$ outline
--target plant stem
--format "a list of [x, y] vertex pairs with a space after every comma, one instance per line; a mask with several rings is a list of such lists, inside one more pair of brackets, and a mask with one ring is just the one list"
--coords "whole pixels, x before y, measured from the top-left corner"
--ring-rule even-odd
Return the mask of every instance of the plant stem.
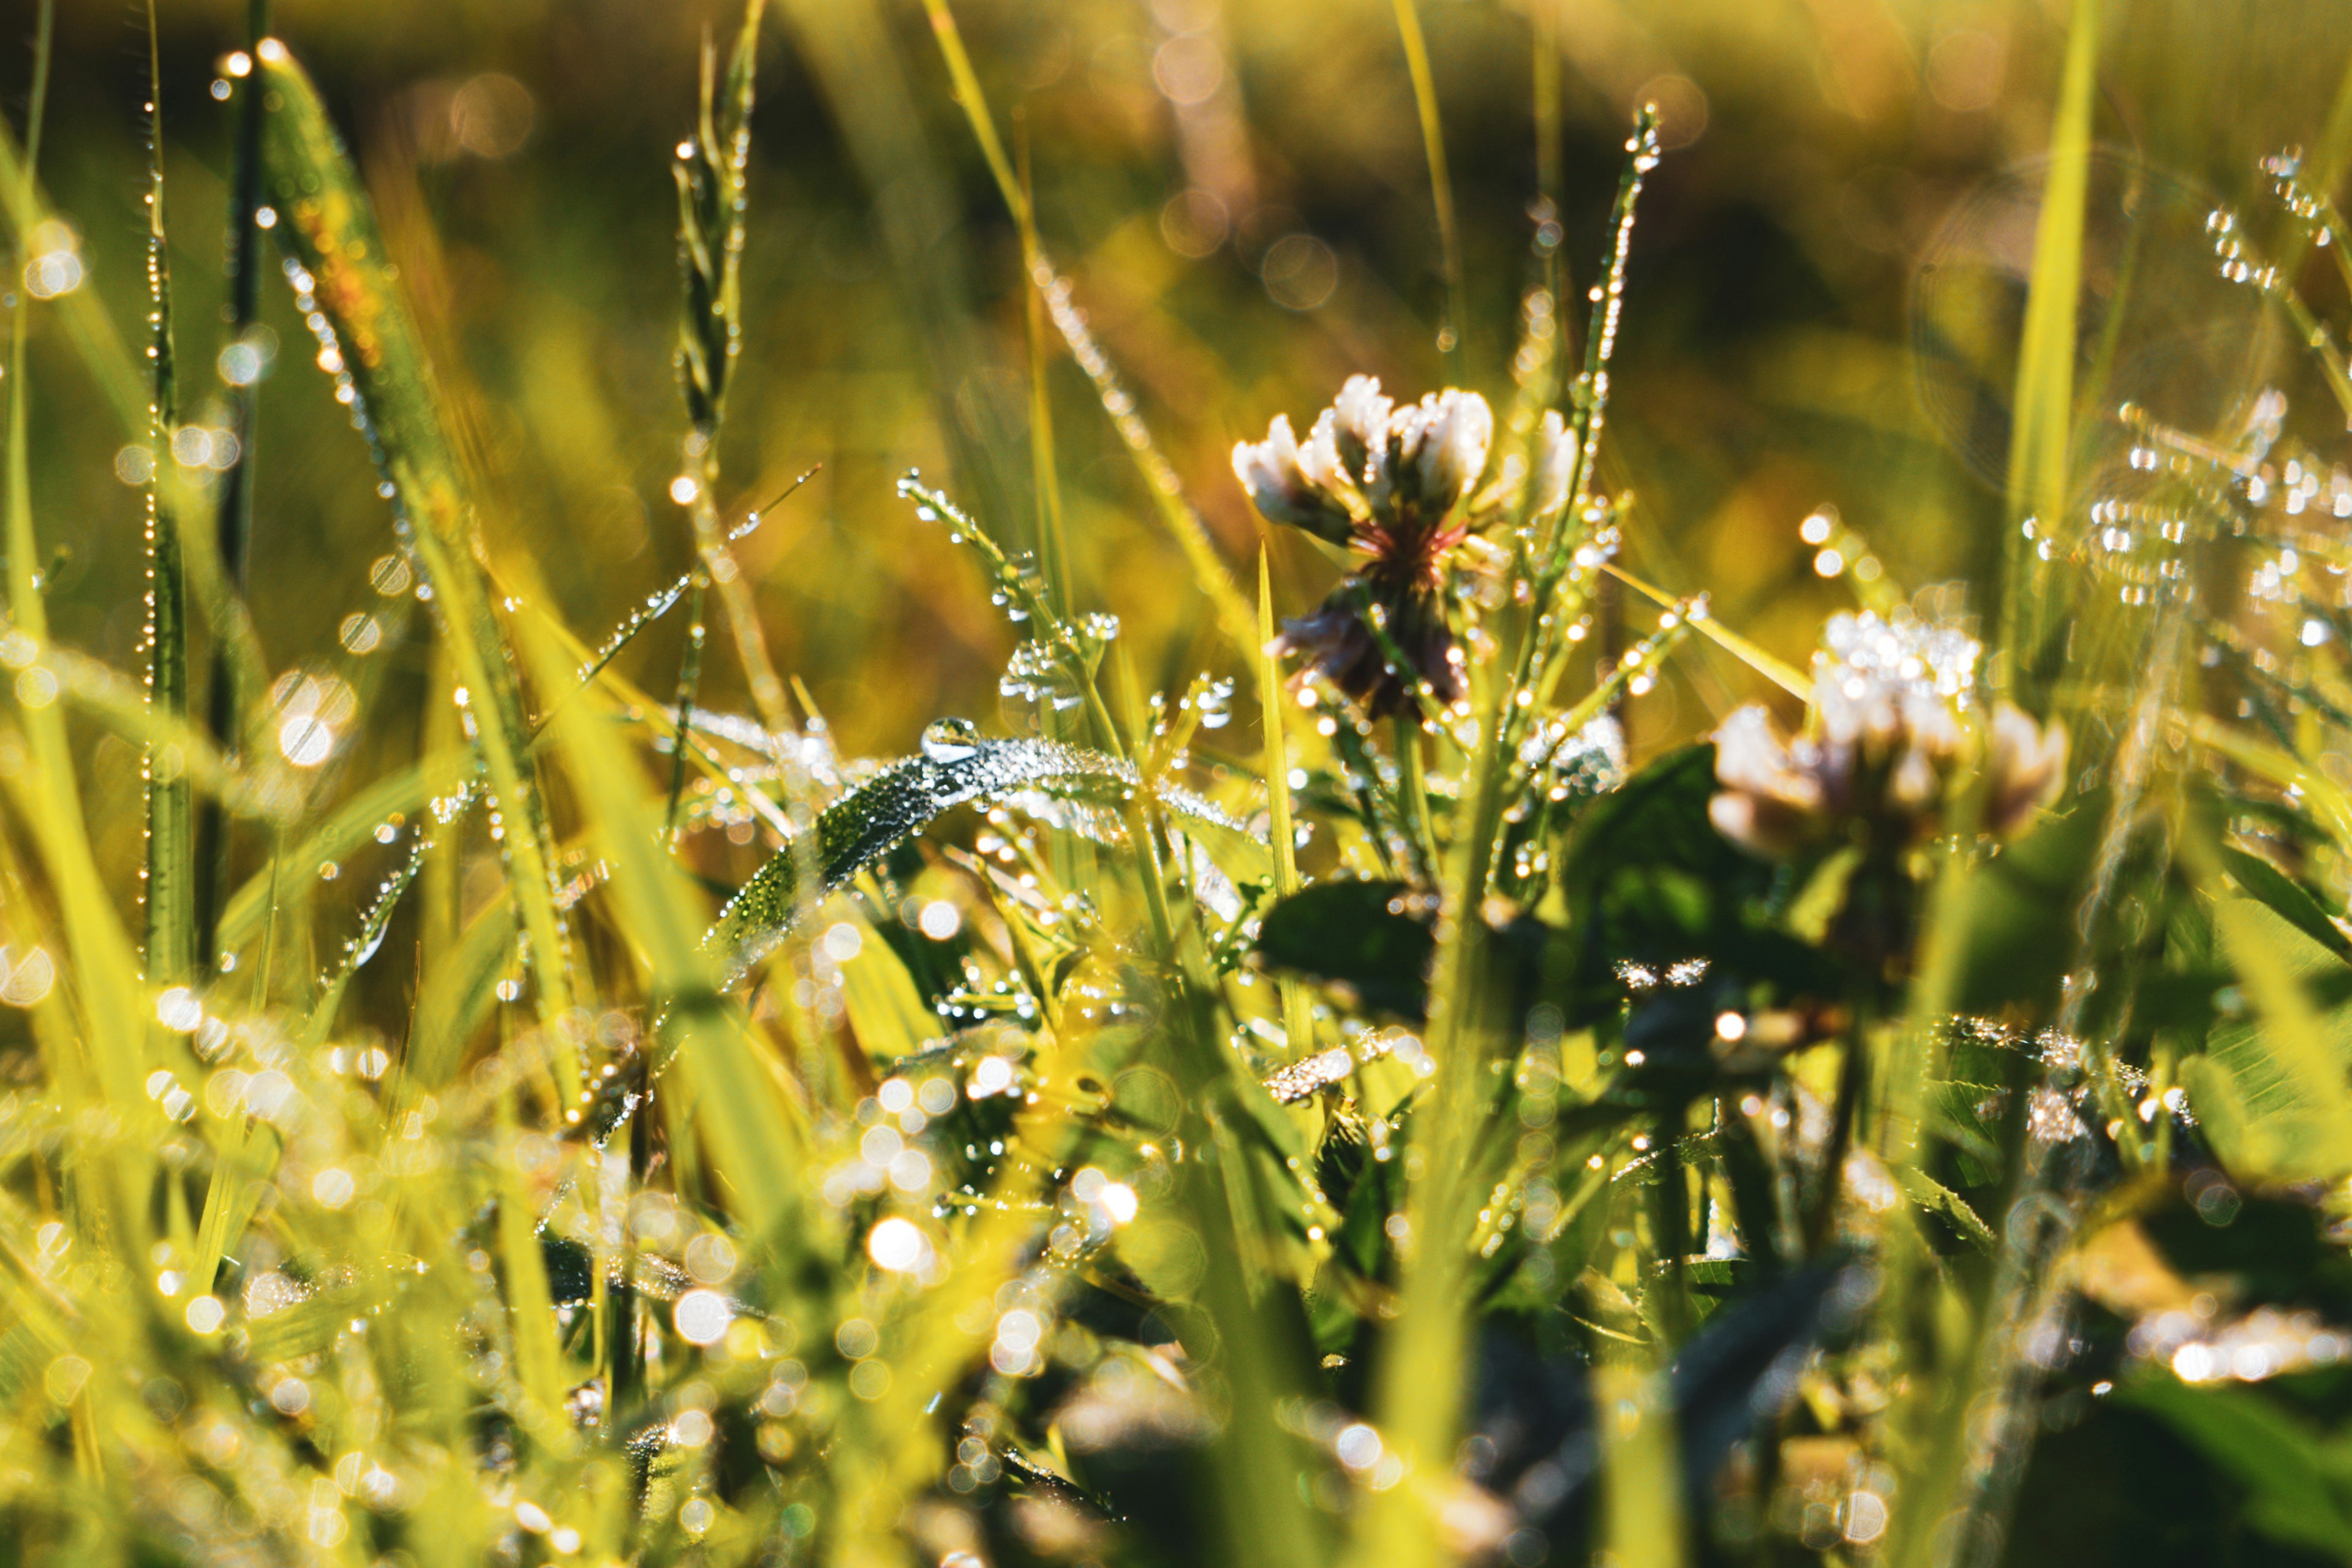
[[[258, 314], [260, 210], [263, 182], [261, 141], [266, 91], [257, 70], [238, 95], [230, 215], [229, 310], [233, 342], [245, 338]], [[253, 512], [253, 468], [258, 377], [230, 391], [237, 453], [221, 482], [215, 519], [215, 551], [229, 585], [240, 600], [247, 592]], [[220, 908], [228, 882], [230, 845], [226, 816], [218, 802], [208, 797], [199, 806], [195, 835], [194, 943], [197, 963], [208, 971], [220, 961], [215, 949]], [[241, 750], [243, 693], [226, 644], [215, 642], [207, 687], [207, 724], [214, 740], [232, 763]], [[270, 0], [247, 0], [247, 59], [256, 58], [270, 29]]]

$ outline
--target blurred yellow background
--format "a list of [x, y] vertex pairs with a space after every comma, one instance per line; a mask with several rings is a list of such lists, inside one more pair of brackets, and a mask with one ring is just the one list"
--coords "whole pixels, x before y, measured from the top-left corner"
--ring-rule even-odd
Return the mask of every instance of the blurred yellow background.
[[[1937, 259], [1993, 278], [2030, 243], [2032, 163], [2046, 142], [2063, 8], [2040, 4], [1557, 0], [1565, 112], [1563, 246], [1576, 292], [1591, 280], [1631, 106], [1657, 100], [1673, 153], [1652, 180], [1635, 246], [1612, 421], [1618, 477], [1637, 493], [1628, 560], [1794, 660], [1848, 590], [1816, 575], [1799, 520], [1830, 502], [1906, 588], [1988, 573], [2000, 510], [2000, 312], [1927, 268]], [[816, 463], [823, 470], [740, 547], [779, 664], [803, 679], [850, 751], [903, 753], [935, 714], [997, 719], [996, 676], [1014, 640], [964, 560], [891, 487], [917, 466], [1019, 538], [1032, 508], [1019, 250], [916, 0], [774, 0], [762, 48], [743, 277], [745, 334], [725, 439], [726, 507], [739, 515]], [[1307, 417], [1357, 370], [1408, 397], [1438, 384], [1439, 246], [1412, 91], [1390, 0], [1244, 5], [1234, 0], [963, 0], [956, 11], [995, 110], [1029, 151], [1043, 236], [1236, 574], [1247, 583], [1261, 529], [1228, 471], [1229, 447], [1280, 411]], [[367, 174], [481, 469], [493, 549], [530, 551], [569, 620], [592, 638], [689, 561], [688, 519], [667, 497], [684, 425], [671, 357], [678, 310], [670, 148], [690, 127], [701, 40], [731, 36], [733, 5], [320, 1], [279, 5], [273, 27], [319, 76]], [[2186, 217], [2186, 273], [2208, 277], [2194, 223], [2214, 200], [2262, 212], [2259, 157], [2321, 137], [2352, 40], [2340, 3], [2153, 0], [2107, 8], [2098, 136], [2122, 167], [2162, 174], [2115, 195], [2122, 209], [2157, 191]], [[367, 563], [391, 548], [390, 518], [283, 285], [273, 274], [264, 298], [280, 353], [261, 396], [253, 602], [272, 662], [289, 669], [331, 652], [344, 619], [372, 603]], [[1468, 379], [1505, 406], [1536, 186], [1531, 0], [1423, 0], [1466, 256]], [[1226, 655], [1086, 380], [1064, 359], [1052, 373], [1061, 477], [1083, 596], [1120, 615], [1145, 684], [1170, 687]], [[129, 9], [82, 5], [62, 15], [45, 180], [80, 230], [89, 281], [133, 338], [144, 282], [139, 206], [144, 42]], [[44, 534], [70, 547], [52, 590], [60, 637], [128, 667], [139, 631], [141, 500], [65, 343], [37, 344], [36, 491]], [[243, 24], [239, 6], [164, 3], [163, 103], [187, 416], [203, 422], [215, 352], [228, 116], [211, 87]], [[2226, 405], [2264, 370], [2218, 281], [2149, 337], [2160, 373]], [[1643, 744], [1695, 731], [1752, 683], [1708, 652], [1635, 706]], [[1306, 608], [1336, 570], [1295, 536], [1272, 542], [1280, 609]], [[644, 637], [624, 666], [650, 690], [668, 689], [680, 632]], [[715, 706], [741, 706], [722, 634], [704, 688]], [[136, 787], [128, 748], [100, 758], [100, 792]], [[416, 675], [424, 644], [395, 639], [370, 656]], [[16, 52], [0, 80], [21, 105], [28, 56]]]

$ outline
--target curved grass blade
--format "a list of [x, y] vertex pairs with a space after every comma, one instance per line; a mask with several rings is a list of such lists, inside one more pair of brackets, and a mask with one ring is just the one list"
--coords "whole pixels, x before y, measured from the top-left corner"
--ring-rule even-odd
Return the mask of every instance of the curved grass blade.
[[[1117, 820], [1127, 799], [1143, 785], [1132, 766], [1097, 752], [1038, 740], [983, 740], [927, 741], [923, 754], [899, 762], [824, 812], [817, 820], [814, 886], [803, 876], [801, 847], [788, 847], [770, 858], [725, 908], [703, 942], [722, 958], [725, 985], [731, 986], [778, 946], [802, 914], [940, 815], [958, 805], [980, 802], [1010, 804], [1084, 832]], [[1261, 877], [1273, 874], [1271, 847], [1204, 799], [1162, 784], [1157, 799], [1171, 826], [1188, 834], [1234, 875]]]
[[[122, 929], [97, 860], [61, 707], [54, 701], [15, 705], [23, 729], [23, 763], [0, 775], [51, 886], [82, 1025], [82, 1046], [100, 1095], [113, 1113], [140, 1127], [152, 1112], [142, 1089], [146, 1041], [136, 952]], [[29, 390], [25, 369], [35, 301], [28, 288], [12, 294], [5, 382], [5, 509], [8, 630], [37, 646], [47, 639], [47, 608], [40, 583], [29, 470]], [[109, 1169], [101, 1153], [89, 1156], [88, 1180], [116, 1206], [110, 1219], [127, 1256], [140, 1256], [146, 1239], [149, 1155], [131, 1139], [117, 1145]], [[46, 3], [40, 10], [26, 145], [18, 183], [31, 183], [47, 87], [54, 8]]]
[[[257, 48], [259, 89], [267, 95], [262, 154], [269, 188], [283, 219], [277, 230], [293, 258], [310, 275], [316, 299], [332, 323], [353, 395], [352, 408], [367, 427], [377, 465], [395, 491], [404, 538], [432, 584], [470, 714], [529, 944], [538, 1009], [551, 1032], [572, 1005], [564, 932], [554, 902], [545, 826], [529, 771], [530, 740], [514, 672], [475, 548], [475, 521], [452, 447], [439, 420], [430, 371], [363, 189], [311, 83], [281, 42], [272, 38]], [[583, 1074], [569, 1052], [553, 1058], [557, 1087], [567, 1104], [577, 1100]]]

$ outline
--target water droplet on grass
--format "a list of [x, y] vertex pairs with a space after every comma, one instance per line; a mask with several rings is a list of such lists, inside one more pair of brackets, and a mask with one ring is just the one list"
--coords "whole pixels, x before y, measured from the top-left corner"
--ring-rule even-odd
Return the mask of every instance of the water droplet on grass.
[[920, 738], [920, 748], [925, 759], [940, 764], [965, 760], [974, 754], [978, 748], [980, 738], [977, 725], [968, 719], [942, 718], [927, 726]]

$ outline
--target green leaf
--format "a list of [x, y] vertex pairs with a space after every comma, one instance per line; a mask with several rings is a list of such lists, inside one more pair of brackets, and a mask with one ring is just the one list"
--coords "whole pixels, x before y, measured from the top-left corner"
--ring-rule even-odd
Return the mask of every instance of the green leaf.
[[1915, 1166], [1906, 1165], [1896, 1168], [1895, 1173], [1905, 1193], [1921, 1210], [1941, 1215], [1963, 1238], [1979, 1250], [1990, 1251], [1996, 1240], [1988, 1225], [1963, 1198]]
[[1399, 882], [1345, 879], [1320, 883], [1277, 902], [1264, 917], [1254, 953], [1265, 966], [1348, 986], [1363, 1008], [1418, 1020], [1427, 1016], [1429, 963], [1435, 948], [1432, 915], [1407, 911], [1408, 887]]
[[2232, 846], [2224, 845], [2220, 852], [2226, 870], [2242, 889], [2340, 958], [2352, 962], [2352, 941], [2336, 925], [2312, 893], [2264, 858]]
[[2205, 1054], [2182, 1064], [2193, 1101], [2224, 1164], [2240, 1174], [2280, 1180], [2322, 1179], [2352, 1171], [2352, 1007], [2321, 1013], [2308, 989], [2310, 978], [2343, 967], [2335, 956], [2267, 906], [2249, 899], [2222, 897], [2212, 905], [2215, 929], [2255, 1008], [2254, 1016], [2227, 1020], [2211, 1031]]
[[2125, 1384], [2115, 1396], [2162, 1420], [2249, 1492], [2246, 1518], [2261, 1532], [2279, 1542], [2316, 1551], [2339, 1560], [2352, 1554], [2352, 1503], [2336, 1483], [2323, 1457], [2319, 1436], [2263, 1393], [2231, 1384], [2191, 1387], [2166, 1374], [2153, 1374]]

